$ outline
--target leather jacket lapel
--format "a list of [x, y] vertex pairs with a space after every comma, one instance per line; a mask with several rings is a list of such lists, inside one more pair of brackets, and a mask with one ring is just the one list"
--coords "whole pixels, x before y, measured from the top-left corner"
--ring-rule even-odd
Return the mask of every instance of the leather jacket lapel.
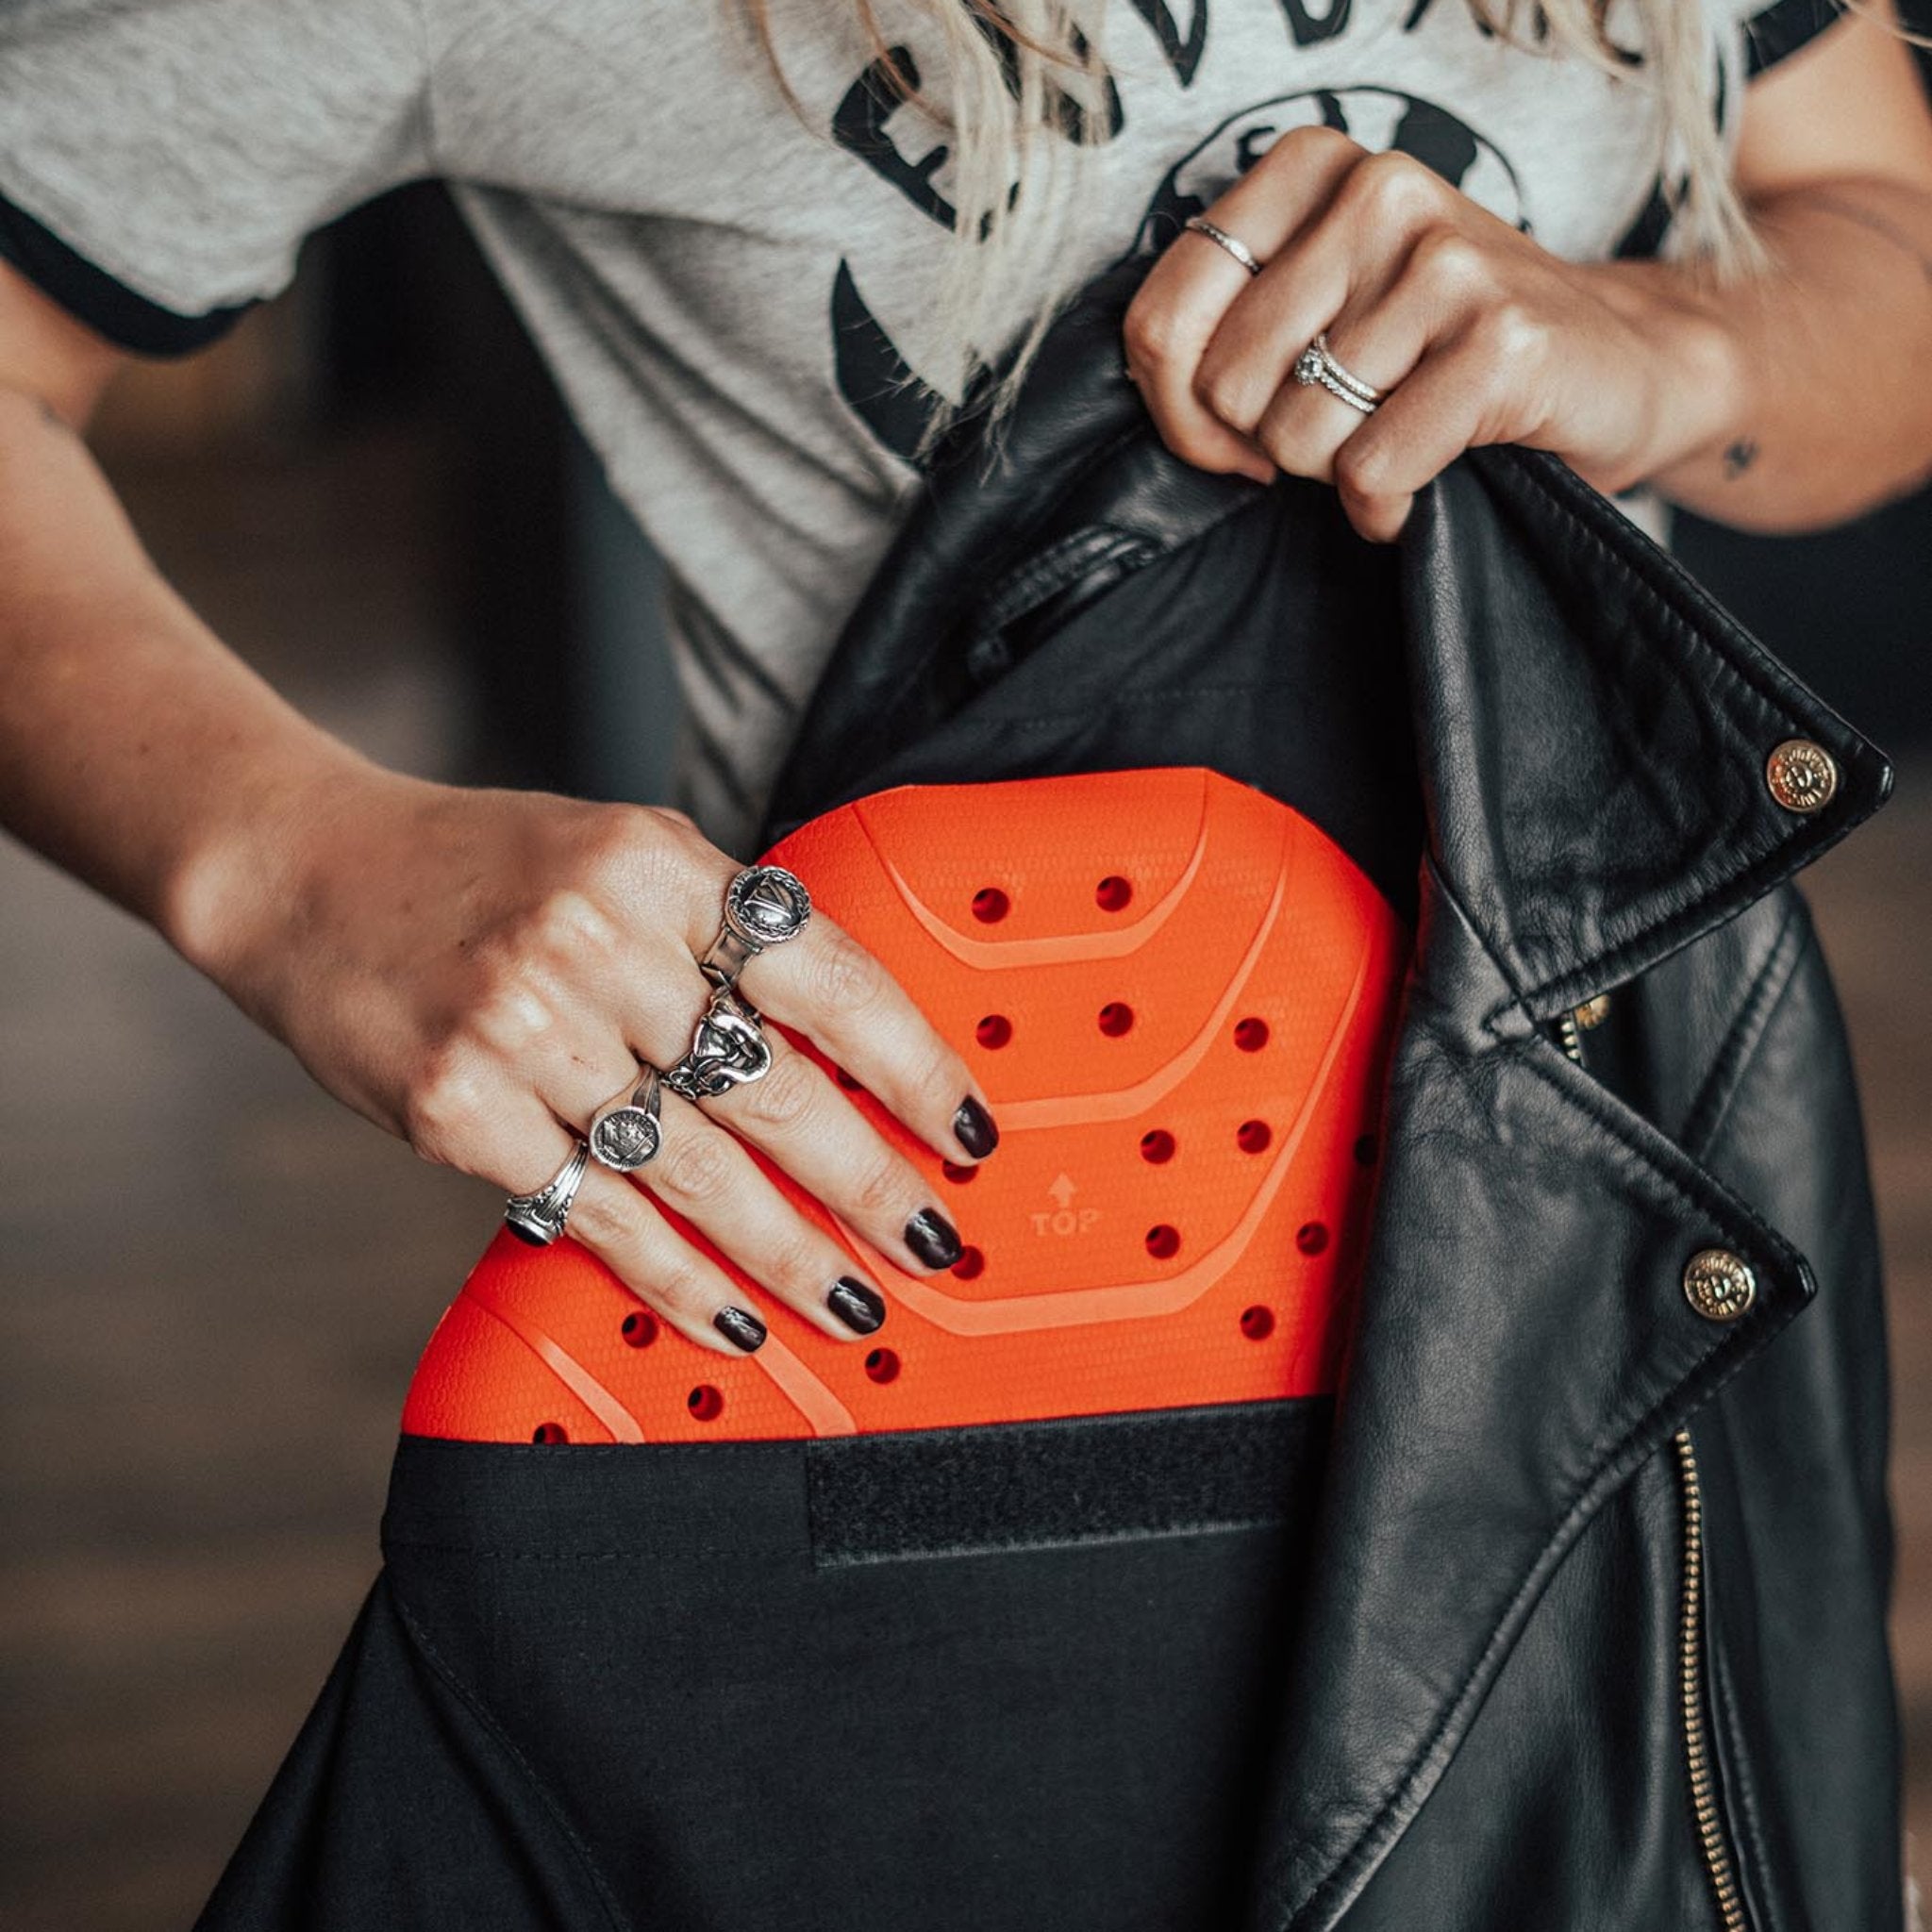
[[[1336, 1924], [1443, 1772], [1551, 1574], [1599, 1504], [1815, 1292], [1805, 1257], [1689, 1155], [1561, 1053], [1543, 1024], [1716, 927], [1875, 809], [1890, 786], [1884, 758], [1785, 673], [1607, 506], [1550, 459], [1496, 450], [1458, 465], [1425, 496], [1406, 543], [1406, 624], [1431, 845], [1411, 986], [1387, 1101], [1384, 1166], [1351, 1358], [1340, 1402], [1310, 1591], [1281, 1718], [1254, 1912], [1256, 1926], [1314, 1932]], [[1793, 737], [1824, 746], [1840, 774], [1832, 803], [1810, 816], [1782, 810], [1765, 790], [1766, 755]], [[1756, 1298], [1738, 1320], [1707, 1321], [1686, 1299], [1685, 1262], [1710, 1246], [1737, 1255], [1754, 1271]]]
[[[1545, 1020], [1636, 973], [1738, 911], [1835, 842], [1882, 804], [1891, 782], [1886, 759], [1737, 625], [1682, 570], [1556, 459], [1525, 450], [1474, 451], [1424, 495], [1405, 542], [1407, 631], [1417, 733], [1438, 866], [1530, 1017]], [[1838, 766], [1838, 792], [1815, 814], [1783, 809], [1766, 786], [1766, 758], [1791, 739], [1821, 745]]]

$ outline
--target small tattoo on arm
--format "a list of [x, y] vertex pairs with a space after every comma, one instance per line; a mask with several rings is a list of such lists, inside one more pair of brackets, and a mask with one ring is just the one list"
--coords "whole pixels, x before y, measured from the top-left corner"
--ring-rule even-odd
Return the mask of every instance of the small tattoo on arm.
[[1749, 439], [1740, 439], [1725, 448], [1722, 458], [1724, 475], [1726, 480], [1737, 480], [1755, 463], [1759, 452], [1757, 442]]

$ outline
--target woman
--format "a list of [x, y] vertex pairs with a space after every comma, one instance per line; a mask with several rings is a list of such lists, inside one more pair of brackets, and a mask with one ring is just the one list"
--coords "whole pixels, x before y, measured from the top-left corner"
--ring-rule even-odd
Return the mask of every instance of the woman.
[[[937, 318], [920, 291], [948, 240], [929, 135], [901, 135], [867, 34], [793, 32], [791, 81], [819, 110], [810, 132], [788, 115], [722, 10], [691, 9], [671, 36], [641, 8], [600, 8], [597, 57], [544, 22], [503, 18], [437, 47], [454, 23], [375, 0], [355, 17], [123, 5], [30, 8], [0, 28], [0, 188], [13, 203], [6, 332], [11, 647], [0, 711], [10, 827], [142, 916], [294, 1050], [326, 1089], [416, 1148], [520, 1195], [542, 1187], [632, 1060], [675, 1061], [702, 1001], [696, 970], [751, 811], [838, 620], [914, 491], [908, 398], [858, 361], [891, 325], [930, 368]], [[1805, 528], [1849, 515], [1907, 487], [1932, 458], [1932, 396], [1914, 375], [1932, 319], [1932, 135], [1904, 48], [1874, 21], [1847, 19], [1742, 96], [1733, 180], [1774, 262], [1720, 291], [1691, 264], [1564, 262], [1518, 224], [1596, 258], [1654, 218], [1658, 100], [1638, 81], [1511, 49], [1441, 1], [1395, 20], [1311, 22], [1257, 3], [1178, 27], [1164, 7], [1110, 24], [1146, 99], [1097, 158], [1110, 203], [1058, 268], [1066, 280], [1119, 251], [1154, 199], [1207, 192], [1161, 173], [1185, 158], [1198, 175], [1280, 140], [1206, 212], [1271, 266], [1258, 275], [1202, 233], [1172, 242], [1128, 318], [1125, 353], [1172, 446], [1205, 466], [1334, 478], [1359, 528], [1391, 537], [1412, 491], [1468, 444], [1515, 439], [1553, 450], [1607, 489], [1647, 481], [1691, 508], [1753, 528]], [[390, 181], [445, 171], [643, 524], [673, 561], [689, 719], [679, 813], [434, 787], [377, 771], [298, 716], [235, 661], [151, 573], [75, 436], [124, 351], [191, 348], [287, 276], [302, 231]], [[858, 1341], [884, 1303], [762, 1180], [742, 1144], [756, 1145], [907, 1267], [945, 1268], [959, 1240], [911, 1171], [810, 1068], [786, 1056], [758, 1089], [700, 1107], [672, 1095], [651, 1188], [825, 1332]], [[997, 1131], [962, 1059], [824, 919], [745, 968], [743, 991], [774, 1019], [804, 1029], [946, 1158], [984, 1158]], [[594, 1169], [575, 1201], [571, 1231], [690, 1339], [719, 1351], [756, 1345], [763, 1327], [632, 1185]], [[1505, 205], [1494, 216], [1419, 161], [1376, 158], [1324, 124], [1339, 102], [1359, 125], [1433, 131]], [[1321, 329], [1337, 359], [1391, 396], [1369, 417], [1290, 372]], [[1507, 155], [1466, 118], [1381, 83], [1403, 73], [1523, 133]], [[990, 129], [1004, 111], [979, 35], [927, 32], [973, 73]], [[165, 108], [131, 108], [124, 92], [155, 60], [174, 78]], [[1774, 52], [1801, 20], [1786, 0], [1758, 27]], [[1695, 92], [1713, 55], [1668, 75], [1667, 101]], [[1036, 104], [1052, 70], [1024, 48], [1016, 57]], [[1687, 120], [1675, 132], [1708, 170], [1711, 135]], [[785, 189], [808, 165], [841, 199]], [[1233, 141], [1190, 156], [1234, 111]], [[969, 312], [965, 351], [997, 325]], [[1025, 299], [995, 285], [974, 309]]]
[[[1909, 485], [1932, 456], [1932, 406], [1911, 375], [1931, 319], [1932, 136], [1905, 53], [1880, 24], [1770, 9], [1751, 25], [1665, 4], [1597, 22], [1559, 8], [1508, 36], [1441, 0], [1374, 18], [1274, 7], [1118, 9], [1108, 22], [1013, 8], [992, 33], [945, 5], [847, 21], [759, 10], [787, 89], [723, 10], [454, 18], [371, 0], [351, 21], [200, 6], [34, 8], [0, 30], [8, 403], [10, 674], [0, 700], [8, 823], [156, 924], [358, 1110], [516, 1197], [541, 1190], [637, 1060], [670, 1066], [689, 1042], [732, 861], [841, 615], [912, 501], [932, 427], [989, 358], [1019, 374], [1057, 296], [1140, 236], [1165, 249], [1126, 317], [1125, 359], [1170, 446], [1204, 468], [1330, 479], [1364, 536], [1394, 537], [1416, 490], [1468, 446], [1508, 440], [1551, 449], [1606, 490], [1641, 486], [1742, 525], [1797, 528], [1849, 514]], [[689, 703], [680, 813], [439, 788], [376, 772], [296, 717], [226, 656], [148, 570], [75, 438], [122, 346], [182, 351], [283, 280], [302, 232], [380, 186], [445, 174], [677, 583], [675, 634]], [[661, 1200], [825, 1335], [857, 1341], [891, 1319], [886, 1298], [758, 1173], [754, 1146], [908, 1272], [950, 1267], [961, 1241], [919, 1178], [803, 1056], [780, 1051], [769, 1075], [736, 1093], [662, 1100], [664, 1150], [637, 1188], [599, 1165], [582, 1174], [569, 1230], [699, 1346], [756, 1352], [766, 1323], [654, 1208]], [[747, 961], [741, 985], [761, 1010], [809, 1036], [945, 1159], [985, 1160], [998, 1131], [966, 1064], [864, 951], [823, 917]], [[922, 129], [911, 86], [952, 107], [956, 130]], [[75, 665], [101, 671], [122, 703], [102, 713]], [[129, 112], [128, 75], [167, 77]]]

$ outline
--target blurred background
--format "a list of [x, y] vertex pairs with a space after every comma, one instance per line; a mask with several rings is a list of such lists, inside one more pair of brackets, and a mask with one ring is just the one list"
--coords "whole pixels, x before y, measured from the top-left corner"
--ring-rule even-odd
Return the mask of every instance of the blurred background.
[[[305, 1714], [376, 1568], [376, 1524], [402, 1393], [428, 1329], [501, 1212], [491, 1191], [425, 1164], [337, 1105], [147, 931], [19, 848], [0, 840], [0, 1923], [17, 1932], [154, 1932], [192, 1919]], [[158, 565], [222, 636], [309, 712], [387, 762], [430, 775], [645, 800], [658, 796], [674, 702], [655, 622], [656, 564], [614, 501], [441, 187], [422, 183], [370, 204], [309, 241], [295, 285], [204, 356], [132, 370], [106, 405], [92, 441]], [[1892, 1299], [1899, 1566], [1896, 1623], [1918, 1844], [1932, 1848], [1932, 1406], [1922, 1399], [1932, 1343], [1932, 994], [1924, 960], [1932, 944], [1932, 499], [1915, 500], [1830, 537], [1770, 542], [1684, 525], [1678, 548], [1724, 602], [1901, 764], [1895, 803], [1807, 877], [1850, 1016], [1874, 1150]]]

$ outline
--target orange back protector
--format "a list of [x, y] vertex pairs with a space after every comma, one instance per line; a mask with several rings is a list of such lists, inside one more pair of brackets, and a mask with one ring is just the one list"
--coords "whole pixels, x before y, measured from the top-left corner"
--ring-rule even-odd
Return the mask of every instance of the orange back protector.
[[771, 1328], [758, 1352], [735, 1359], [698, 1347], [655, 1318], [601, 1262], [567, 1237], [541, 1251], [499, 1232], [436, 1328], [407, 1397], [405, 1431], [466, 1440], [595, 1443], [797, 1437], [1150, 1409], [1330, 1392], [1338, 1386], [1374, 1168], [1374, 1122], [1410, 936], [1379, 892], [1327, 837], [1290, 807], [1207, 769], [1184, 767], [887, 790], [811, 820], [764, 856], [801, 876], [817, 905], [874, 951], [976, 1069], [1002, 1133], [998, 1150], [976, 1169], [942, 1161], [797, 1032], [782, 1029], [923, 1172], [968, 1246], [949, 1273], [918, 1277], [896, 1267], [759, 1156], [774, 1179], [886, 1291], [891, 1313], [875, 1337], [837, 1342], [768, 1295], [674, 1214], [680, 1230], [744, 1287]]

